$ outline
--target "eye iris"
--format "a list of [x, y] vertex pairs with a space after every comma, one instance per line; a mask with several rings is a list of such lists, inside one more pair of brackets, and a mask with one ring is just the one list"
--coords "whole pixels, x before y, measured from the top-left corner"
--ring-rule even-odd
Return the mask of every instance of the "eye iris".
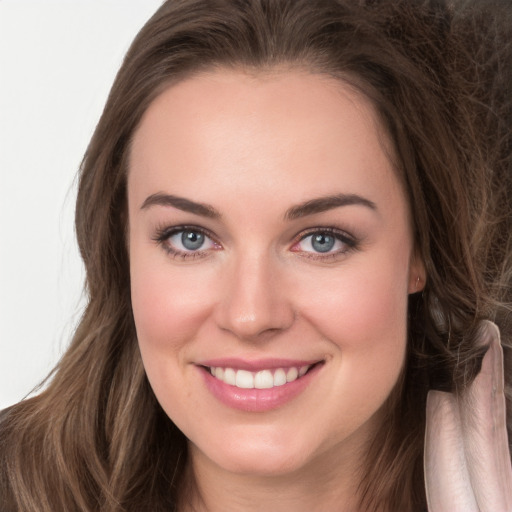
[[324, 233], [320, 233], [312, 236], [312, 246], [316, 252], [326, 252], [330, 251], [333, 247], [335, 243], [335, 239], [334, 237]]
[[188, 250], [197, 250], [203, 245], [205, 240], [205, 236], [201, 233], [196, 232], [192, 231], [184, 231], [181, 237], [181, 241], [184, 247]]

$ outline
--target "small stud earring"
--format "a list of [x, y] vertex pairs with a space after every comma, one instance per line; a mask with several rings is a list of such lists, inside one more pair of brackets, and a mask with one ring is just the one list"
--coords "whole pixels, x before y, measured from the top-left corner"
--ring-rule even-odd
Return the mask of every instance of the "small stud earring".
[[418, 288], [420, 282], [420, 278], [418, 275], [415, 283], [415, 289], [417, 292]]

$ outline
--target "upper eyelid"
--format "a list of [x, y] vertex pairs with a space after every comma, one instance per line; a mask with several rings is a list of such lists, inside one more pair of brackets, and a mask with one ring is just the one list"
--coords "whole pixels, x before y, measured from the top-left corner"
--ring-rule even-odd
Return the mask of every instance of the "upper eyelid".
[[[168, 236], [183, 231], [197, 231], [206, 235], [215, 240], [218, 238], [212, 231], [207, 228], [198, 225], [188, 224], [182, 225], [156, 227], [155, 231], [157, 236]], [[298, 232], [293, 238], [293, 240], [297, 240], [315, 233], [330, 233], [343, 235], [349, 238], [356, 238], [350, 233], [343, 229], [331, 226], [319, 226], [315, 227], [307, 228]]]
[[[332, 235], [340, 240], [344, 243], [348, 243], [352, 242], [354, 246], [360, 243], [360, 239], [344, 229], [332, 226], [315, 226], [302, 230], [293, 237], [289, 246], [293, 246], [308, 237], [317, 233], [327, 233]], [[164, 243], [168, 238], [177, 233], [184, 231], [196, 231], [203, 234], [212, 240], [216, 244], [223, 246], [218, 237], [208, 229], [202, 226], [189, 224], [171, 226], [167, 225], [155, 228], [156, 234], [152, 237], [155, 242]], [[201, 252], [201, 248], [199, 250], [194, 252]]]
[[185, 231], [194, 231], [198, 232], [207, 236], [217, 243], [218, 243], [217, 239], [213, 233], [209, 230], [203, 227], [194, 225], [180, 225], [178, 226], [169, 226], [160, 228], [156, 228], [156, 234], [154, 238], [156, 241], [160, 240], [165, 239], [177, 233]]
[[310, 228], [303, 230], [295, 236], [293, 244], [307, 237], [317, 233], [326, 233], [352, 240], [352, 241], [356, 242], [356, 237], [350, 233], [345, 230], [339, 228], [329, 227], [318, 227], [314, 228]]

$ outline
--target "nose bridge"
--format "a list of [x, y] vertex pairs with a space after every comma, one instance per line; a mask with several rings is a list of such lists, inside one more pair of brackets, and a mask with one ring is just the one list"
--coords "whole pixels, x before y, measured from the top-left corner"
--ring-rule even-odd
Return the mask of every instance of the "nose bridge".
[[224, 283], [225, 287], [219, 307], [219, 325], [222, 329], [229, 330], [238, 337], [244, 339], [251, 339], [281, 331], [287, 328], [293, 323], [294, 315], [292, 306], [283, 287], [282, 270], [279, 269], [279, 262], [268, 253], [264, 252], [245, 251], [235, 257], [229, 262], [230, 266], [227, 277]]

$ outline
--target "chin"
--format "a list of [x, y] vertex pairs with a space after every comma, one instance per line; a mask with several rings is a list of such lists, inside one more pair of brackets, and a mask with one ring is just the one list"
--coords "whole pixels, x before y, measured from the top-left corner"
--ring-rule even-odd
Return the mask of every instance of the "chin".
[[211, 440], [207, 446], [195, 448], [198, 452], [202, 452], [202, 456], [206, 456], [211, 462], [225, 471], [242, 475], [258, 477], [269, 477], [284, 476], [295, 473], [310, 463], [321, 450], [319, 446], [306, 446], [310, 443], [301, 442], [296, 429], [294, 433], [282, 433], [271, 435], [261, 432], [253, 434], [249, 439], [235, 435], [229, 436], [229, 441], [220, 440], [216, 443]]
[[266, 453], [260, 450], [252, 451], [234, 454], [224, 454], [223, 459], [219, 461], [219, 465], [226, 471], [242, 475], [256, 477], [273, 477], [286, 476], [294, 473], [300, 470], [305, 464], [303, 458], [290, 454], [273, 451]]

